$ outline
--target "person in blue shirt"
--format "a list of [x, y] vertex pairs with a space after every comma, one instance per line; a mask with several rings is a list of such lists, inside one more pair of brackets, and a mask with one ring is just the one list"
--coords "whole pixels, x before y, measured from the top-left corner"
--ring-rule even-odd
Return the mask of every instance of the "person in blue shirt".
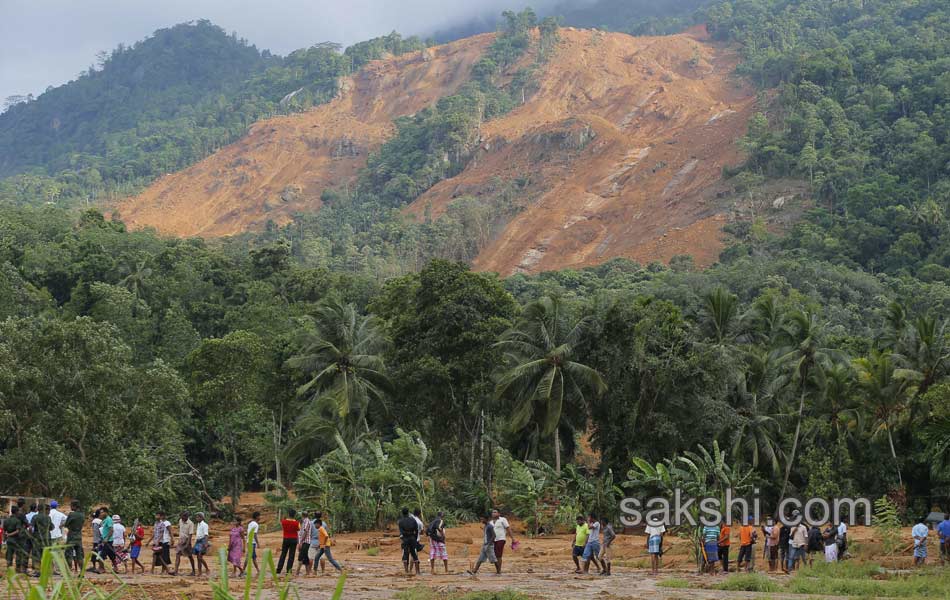
[[927, 539], [929, 531], [926, 522], [926, 517], [922, 517], [916, 525], [912, 529], [912, 535], [914, 542], [914, 565], [923, 565], [927, 557]]
[[944, 519], [937, 527], [937, 531], [940, 542], [940, 550], [941, 564], [946, 564], [946, 562], [950, 557], [950, 513], [944, 513]]

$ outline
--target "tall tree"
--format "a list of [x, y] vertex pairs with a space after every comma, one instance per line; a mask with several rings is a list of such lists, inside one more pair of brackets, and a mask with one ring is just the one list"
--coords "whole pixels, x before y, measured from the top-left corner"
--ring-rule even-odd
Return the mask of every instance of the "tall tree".
[[351, 441], [358, 435], [370, 431], [366, 416], [374, 404], [382, 408], [385, 397], [391, 388], [383, 356], [389, 342], [384, 333], [381, 321], [376, 316], [360, 314], [353, 304], [344, 304], [333, 299], [322, 302], [314, 317], [314, 330], [303, 334], [300, 353], [288, 360], [288, 365], [307, 374], [308, 380], [298, 388], [298, 394], [310, 398], [317, 413], [335, 421], [346, 440]]
[[561, 461], [559, 428], [565, 401], [583, 403], [587, 394], [601, 395], [608, 387], [596, 370], [574, 360], [575, 349], [588, 329], [589, 319], [572, 319], [560, 299], [545, 297], [527, 306], [522, 317], [513, 328], [504, 333], [497, 346], [504, 350], [508, 370], [500, 375], [495, 392], [496, 398], [508, 398], [514, 402], [509, 426], [516, 432], [534, 424], [543, 436], [554, 435], [555, 470], [560, 473]]

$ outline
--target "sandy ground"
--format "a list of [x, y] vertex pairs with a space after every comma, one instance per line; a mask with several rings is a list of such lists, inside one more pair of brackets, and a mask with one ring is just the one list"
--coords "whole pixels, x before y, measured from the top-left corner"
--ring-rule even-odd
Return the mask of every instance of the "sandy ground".
[[[620, 535], [615, 543], [613, 568], [614, 574], [608, 578], [592, 575], [574, 575], [570, 554], [571, 535], [557, 535], [533, 538], [525, 538], [518, 523], [514, 527], [521, 545], [517, 551], [506, 550], [503, 576], [495, 576], [490, 565], [485, 565], [476, 580], [464, 572], [478, 555], [480, 525], [471, 524], [447, 530], [450, 574], [444, 574], [440, 564], [435, 575], [430, 574], [427, 560], [423, 560], [421, 576], [407, 576], [403, 573], [398, 540], [393, 530], [337, 535], [334, 555], [348, 571], [345, 599], [391, 599], [397, 591], [420, 586], [430, 587], [445, 596], [466, 591], [515, 589], [537, 598], [569, 598], [573, 600], [600, 598], [740, 598], [764, 597], [759, 594], [715, 591], [708, 589], [678, 589], [658, 587], [660, 581], [671, 578], [687, 579], [694, 586], [712, 585], [725, 576], [705, 577], [695, 575], [688, 541], [669, 537], [662, 573], [656, 577], [649, 575], [644, 536], [640, 535]], [[213, 598], [208, 582], [187, 575], [190, 571], [185, 560], [182, 576], [140, 575], [119, 575], [132, 588], [133, 596], [145, 594], [157, 599], [188, 597], [198, 599]], [[327, 598], [336, 584], [337, 576], [328, 564], [326, 575], [294, 578], [302, 598]], [[851, 534], [858, 561], [878, 555], [879, 545], [869, 528], [853, 528]], [[281, 533], [273, 530], [276, 521], [272, 516], [263, 520], [262, 545], [278, 553]], [[212, 527], [213, 551], [226, 547], [228, 524], [215, 522]], [[102, 589], [113, 589], [117, 584], [112, 575], [91, 575]], [[909, 552], [883, 562], [889, 566], [904, 567], [910, 564]], [[768, 567], [761, 559], [761, 547], [757, 547], [756, 570], [763, 571]], [[369, 556], [367, 548], [379, 548], [378, 556]], [[242, 582], [234, 581], [230, 585], [235, 592], [241, 588]], [[779, 573], [770, 575], [780, 582], [788, 577]], [[211, 562], [215, 575], [218, 571], [216, 555]], [[769, 598], [784, 597], [770, 593]], [[903, 534], [909, 540], [909, 528]], [[142, 553], [150, 560], [150, 551]]]

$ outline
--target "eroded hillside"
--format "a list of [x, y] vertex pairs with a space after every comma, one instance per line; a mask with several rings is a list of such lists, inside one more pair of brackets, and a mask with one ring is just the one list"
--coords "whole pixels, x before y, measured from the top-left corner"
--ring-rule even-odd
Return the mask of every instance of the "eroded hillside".
[[[593, 264], [621, 255], [641, 261], [666, 260], [677, 254], [692, 254], [701, 265], [714, 261], [721, 247], [722, 207], [716, 200], [722, 168], [739, 160], [736, 142], [743, 133], [754, 101], [751, 92], [732, 77], [736, 58], [729, 49], [706, 42], [702, 30], [668, 37], [636, 37], [594, 31], [564, 29], [557, 50], [538, 71], [537, 88], [517, 109], [482, 126], [480, 147], [466, 169], [457, 176], [437, 184], [405, 210], [439, 216], [456, 197], [467, 196], [490, 198], [504, 181], [522, 181], [517, 214], [480, 243], [475, 267], [505, 274]], [[150, 226], [175, 235], [226, 235], [261, 227], [269, 220], [285, 223], [295, 211], [317, 210], [322, 189], [343, 186], [365, 162], [367, 154], [392, 133], [392, 118], [417, 111], [461, 86], [492, 36], [479, 36], [418, 53], [376, 62], [342, 84], [339, 98], [307, 113], [268, 120], [254, 126], [248, 136], [189, 169], [164, 178], [118, 208], [123, 219], [134, 226]]]

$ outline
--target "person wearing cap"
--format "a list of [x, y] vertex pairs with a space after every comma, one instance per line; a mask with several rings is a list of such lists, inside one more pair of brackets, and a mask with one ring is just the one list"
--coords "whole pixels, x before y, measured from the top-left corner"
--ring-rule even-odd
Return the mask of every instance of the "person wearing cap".
[[757, 532], [753, 524], [753, 517], [750, 516], [740, 528], [740, 547], [736, 567], [737, 571], [741, 571], [744, 564], [747, 571], [752, 573], [753, 567], [753, 553], [754, 545], [757, 540]]
[[112, 516], [113, 524], [113, 535], [112, 540], [113, 548], [118, 551], [124, 549], [126, 543], [126, 539], [125, 535], [126, 529], [121, 519], [120, 515], [117, 514]]
[[52, 544], [56, 544], [60, 542], [63, 536], [62, 528], [66, 520], [67, 515], [58, 510], [58, 503], [55, 499], [50, 502], [50, 510], [49, 514], [52, 527], [50, 535]]

